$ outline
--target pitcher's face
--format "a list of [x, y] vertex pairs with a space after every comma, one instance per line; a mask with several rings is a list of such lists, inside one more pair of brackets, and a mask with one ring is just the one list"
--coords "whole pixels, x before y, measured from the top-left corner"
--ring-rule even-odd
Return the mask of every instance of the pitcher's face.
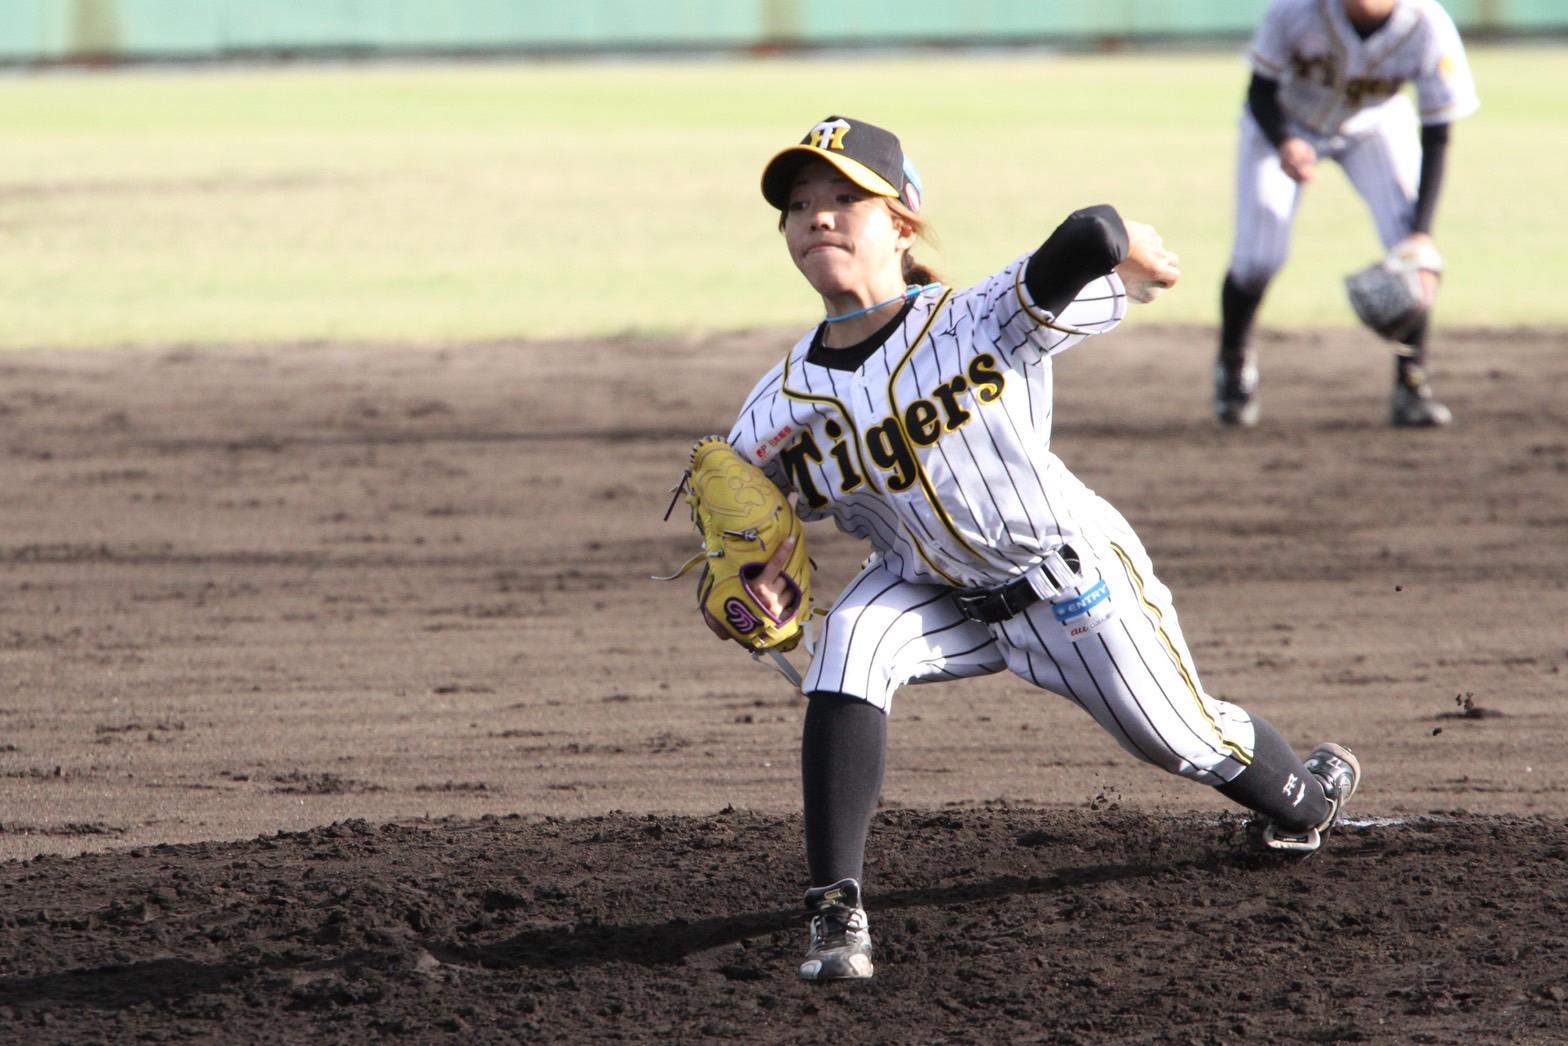
[[812, 160], [803, 164], [792, 185], [784, 226], [785, 241], [796, 266], [819, 293], [825, 295], [852, 293], [885, 286], [890, 282], [901, 282], [901, 256], [912, 244], [914, 236], [889, 210], [882, 198], [863, 190], [824, 161]]

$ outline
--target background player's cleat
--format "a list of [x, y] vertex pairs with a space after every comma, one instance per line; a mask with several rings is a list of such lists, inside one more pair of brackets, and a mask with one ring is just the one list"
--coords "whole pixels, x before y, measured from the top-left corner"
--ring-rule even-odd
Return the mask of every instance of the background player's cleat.
[[860, 885], [855, 879], [846, 878], [829, 886], [808, 890], [805, 897], [807, 909], [812, 912], [808, 951], [798, 973], [803, 980], [816, 981], [870, 978], [873, 973], [872, 948], [867, 915], [861, 904]]
[[1429, 385], [1424, 382], [1417, 384], [1395, 382], [1390, 403], [1390, 423], [1397, 427], [1440, 427], [1452, 423], [1452, 412], [1443, 404], [1435, 400]]
[[1317, 852], [1329, 831], [1338, 821], [1346, 805], [1357, 789], [1361, 775], [1359, 762], [1351, 750], [1334, 743], [1325, 742], [1317, 746], [1304, 761], [1305, 767], [1321, 784], [1330, 804], [1329, 814], [1320, 822], [1301, 834], [1288, 833], [1271, 823], [1263, 827], [1262, 844], [1269, 850], [1301, 855]]
[[1223, 362], [1215, 363], [1215, 390], [1213, 408], [1216, 417], [1223, 424], [1250, 428], [1257, 424], [1260, 411], [1257, 395], [1259, 377], [1257, 367], [1249, 360], [1238, 366], [1231, 366]]

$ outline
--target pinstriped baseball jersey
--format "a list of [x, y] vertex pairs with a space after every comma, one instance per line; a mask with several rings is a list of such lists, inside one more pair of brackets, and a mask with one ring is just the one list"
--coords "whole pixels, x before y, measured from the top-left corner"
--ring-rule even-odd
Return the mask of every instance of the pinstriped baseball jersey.
[[[816, 626], [802, 692], [841, 694], [889, 711], [900, 687], [1009, 671], [1078, 704], [1138, 759], [1212, 786], [1233, 780], [1251, 763], [1256, 733], [1247, 711], [1204, 693], [1170, 600], [1137, 536], [1116, 509], [1085, 487], [1050, 450], [1053, 355], [1117, 326], [1127, 309], [1126, 289], [1115, 272], [1089, 280], [1056, 316], [1036, 305], [1024, 277], [1031, 254], [964, 292], [927, 288], [874, 339], [856, 349], [821, 349], [812, 333], [800, 339], [750, 393], [728, 438], [793, 496], [803, 519], [833, 519], [840, 529], [869, 541], [875, 551]], [[986, 625], [962, 613], [954, 589], [990, 589], [1035, 572], [1042, 563], [1053, 564], [1056, 591], [1002, 622]]]
[[[1291, 133], [1311, 143], [1318, 156], [1338, 162], [1372, 213], [1380, 242], [1388, 249], [1412, 232], [1422, 160], [1418, 122], [1446, 123], [1472, 113], [1479, 106], [1463, 48], [1451, 18], [1432, 0], [1398, 0], [1385, 24], [1363, 41], [1345, 14], [1343, 0], [1275, 0], [1254, 38], [1252, 57], [1255, 73], [1279, 81], [1279, 100]], [[1276, 146], [1260, 130], [1249, 108], [1242, 113], [1237, 158], [1234, 238], [1228, 272], [1239, 286], [1255, 290], [1266, 286], [1285, 263], [1303, 187], [1282, 170]], [[1413, 79], [1421, 111], [1418, 118], [1400, 86]]]
[[965, 587], [991, 586], [1021, 575], [1082, 530], [1093, 496], [1048, 449], [1052, 417], [1051, 356], [1117, 324], [1125, 314], [1126, 292], [1115, 273], [1094, 279], [1056, 317], [1035, 307], [1022, 278], [1027, 256], [964, 292], [929, 287], [914, 300], [898, 329], [854, 371], [823, 366], [808, 359], [814, 336], [804, 336], [749, 394], [729, 437], [739, 451], [760, 461], [776, 483], [793, 494], [802, 519], [832, 518], [841, 530], [871, 542], [886, 567], [904, 579]]
[[1256, 73], [1280, 82], [1279, 100], [1285, 114], [1302, 127], [1319, 135], [1358, 134], [1378, 118], [1376, 109], [1393, 98], [1405, 83], [1414, 83], [1421, 123], [1450, 123], [1474, 113], [1479, 104], [1465, 52], [1453, 20], [1435, 0], [1399, 0], [1385, 24], [1364, 40], [1349, 21], [1342, 0], [1274, 0], [1251, 42], [1251, 62]]

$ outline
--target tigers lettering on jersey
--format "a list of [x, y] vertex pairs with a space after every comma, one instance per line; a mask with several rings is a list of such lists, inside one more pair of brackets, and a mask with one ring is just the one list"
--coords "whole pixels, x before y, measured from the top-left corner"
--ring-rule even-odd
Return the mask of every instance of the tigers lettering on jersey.
[[[971, 360], [965, 374], [955, 375], [934, 387], [929, 398], [919, 397], [908, 404], [900, 414], [890, 415], [867, 427], [862, 441], [868, 459], [884, 473], [888, 490], [905, 491], [917, 481], [919, 468], [914, 449], [934, 446], [944, 435], [960, 428], [975, 415], [959, 401], [965, 393], [983, 405], [998, 400], [1006, 383], [994, 356], [986, 352]], [[823, 508], [830, 502], [813, 480], [808, 463], [819, 465], [826, 459], [809, 431], [779, 455], [790, 481], [813, 509]], [[840, 490], [848, 493], [865, 481], [855, 467], [840, 424], [830, 419], [822, 431], [834, 441], [829, 450], [841, 472]]]
[[1298, 50], [1293, 50], [1289, 60], [1294, 75], [1301, 79], [1312, 81], [1330, 88], [1334, 83], [1336, 76], [1336, 64], [1332, 55], [1326, 54], [1305, 54]]
[[1051, 357], [1090, 336], [1113, 328], [1125, 313], [1127, 293], [1114, 273], [1092, 280], [1055, 316], [1040, 313], [1018, 282], [1030, 256], [1024, 255], [970, 289], [927, 288], [907, 305], [904, 317], [880, 348], [849, 368], [814, 359], [817, 331], [804, 335], [749, 393], [728, 438], [749, 458], [787, 429], [792, 433], [763, 467], [771, 479], [790, 494], [802, 521], [831, 518], [843, 532], [868, 541], [901, 577], [963, 587], [1007, 580], [1078, 533], [1075, 509], [1081, 486], [1049, 451]]
[[[1351, 107], [1357, 108], [1377, 99], [1390, 97], [1397, 93], [1405, 81], [1395, 77], [1360, 76], [1347, 78], [1340, 92]], [[1307, 54], [1295, 49], [1290, 56], [1290, 65], [1295, 77], [1314, 82], [1326, 88], [1336, 87], [1338, 70], [1335, 58], [1330, 54]]]
[[1355, 28], [1341, 0], [1273, 0], [1253, 37], [1250, 50], [1254, 72], [1279, 82], [1279, 105], [1298, 130], [1323, 136], [1363, 133], [1390, 114], [1373, 112], [1395, 98], [1406, 85], [1413, 83], [1422, 122], [1451, 122], [1473, 113], [1478, 105], [1463, 46], [1451, 17], [1436, 0], [1398, 0], [1381, 26], [1367, 34]]
[[1354, 107], [1358, 107], [1378, 99], [1391, 97], [1397, 93], [1404, 82], [1396, 78], [1384, 77], [1356, 77], [1348, 80], [1343, 88], [1347, 102]]

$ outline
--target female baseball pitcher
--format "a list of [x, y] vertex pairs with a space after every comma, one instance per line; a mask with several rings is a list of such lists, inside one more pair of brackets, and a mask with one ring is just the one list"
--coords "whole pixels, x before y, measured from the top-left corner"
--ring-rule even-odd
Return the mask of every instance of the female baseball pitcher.
[[[1177, 260], [1152, 227], [1123, 219], [1111, 206], [1092, 206], [1069, 215], [1041, 245], [967, 290], [944, 287], [909, 252], [923, 230], [920, 180], [893, 133], [859, 120], [831, 115], [766, 163], [761, 182], [793, 263], [822, 300], [826, 318], [803, 336], [747, 397], [728, 438], [737, 451], [755, 461], [759, 447], [781, 447], [764, 469], [806, 520], [827, 518], [870, 544], [871, 557], [816, 625], [811, 661], [801, 686], [809, 700], [801, 745], [811, 933], [800, 977], [820, 981], [872, 976], [871, 941], [861, 890], [865, 846], [883, 775], [887, 717], [900, 686], [1010, 671], [1080, 706], [1137, 759], [1208, 786], [1257, 813], [1261, 844], [1284, 854], [1316, 851], [1360, 781], [1357, 758], [1340, 744], [1322, 743], [1303, 762], [1268, 722], [1204, 692], [1171, 602], [1138, 538], [1118, 511], [1083, 485], [1048, 448], [1052, 417], [1052, 356], [1117, 325], [1129, 299], [1146, 302], [1178, 280]], [[757, 583], [782, 617], [790, 586], [774, 582], [790, 548], [784, 545]]]

